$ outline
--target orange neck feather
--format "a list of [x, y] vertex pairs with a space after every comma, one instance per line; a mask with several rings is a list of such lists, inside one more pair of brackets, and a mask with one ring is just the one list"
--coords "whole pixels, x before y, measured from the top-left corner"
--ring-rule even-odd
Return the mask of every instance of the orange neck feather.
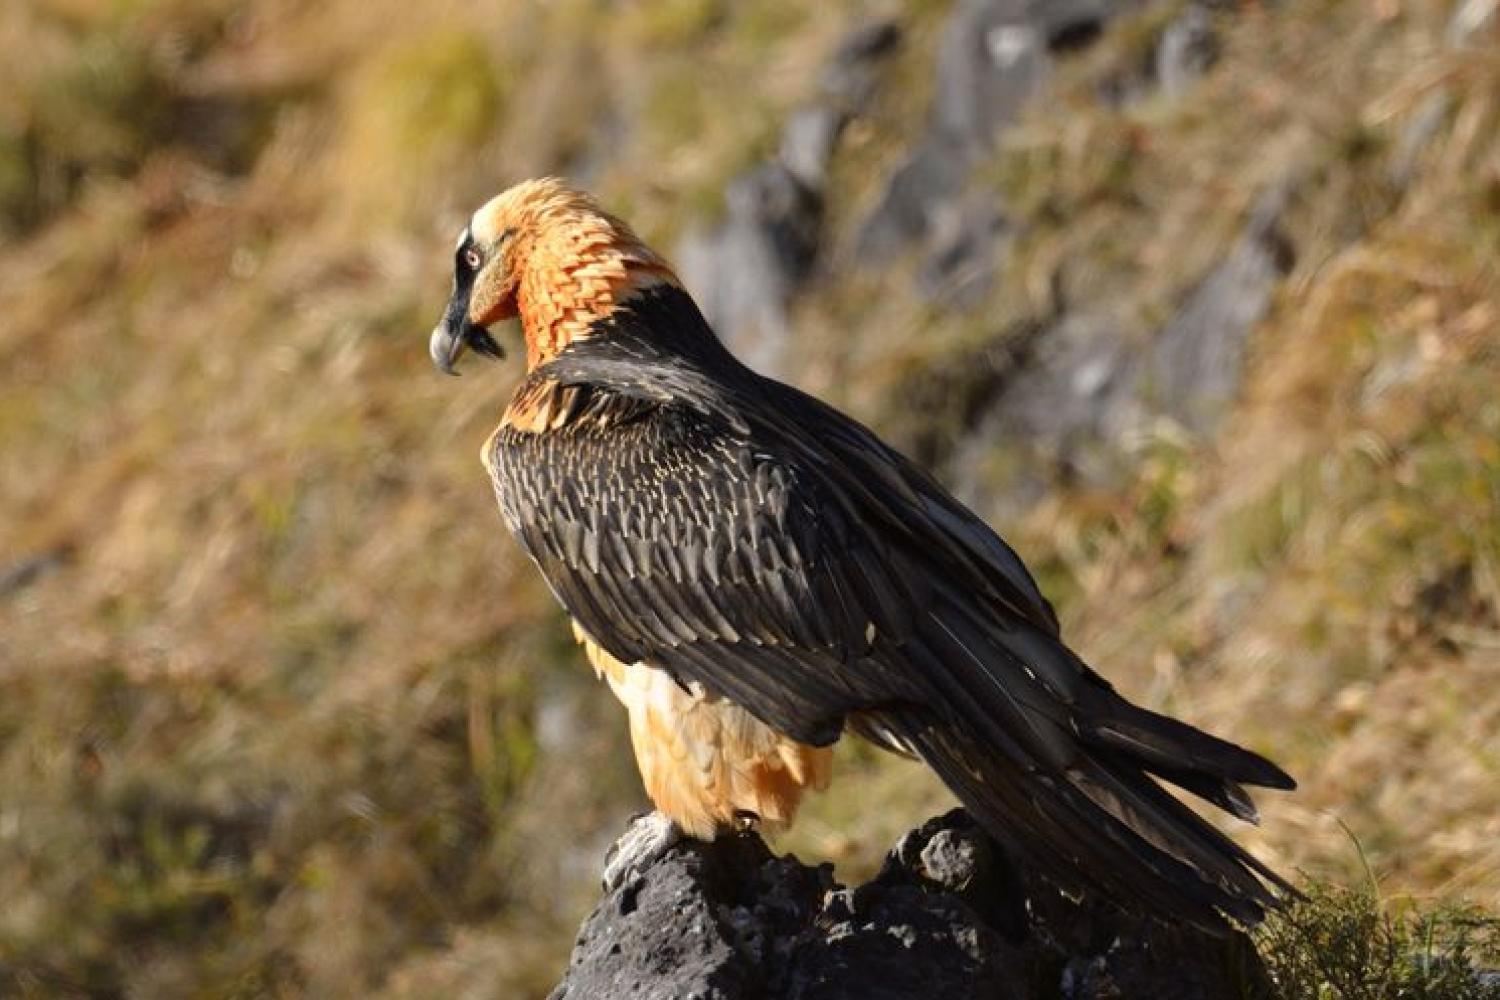
[[602, 213], [582, 212], [551, 218], [531, 235], [531, 246], [519, 248], [527, 262], [517, 287], [516, 303], [526, 339], [528, 371], [556, 357], [570, 342], [590, 336], [590, 328], [635, 293], [660, 283], [681, 284], [665, 261], [637, 239], [624, 224]]

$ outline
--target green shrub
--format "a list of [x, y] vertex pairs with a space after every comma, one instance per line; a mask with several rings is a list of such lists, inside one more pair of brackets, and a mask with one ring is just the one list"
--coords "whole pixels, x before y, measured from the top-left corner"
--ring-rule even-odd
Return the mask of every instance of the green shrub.
[[1258, 932], [1258, 943], [1272, 977], [1276, 1000], [1497, 1000], [1500, 996], [1500, 974], [1484, 975], [1475, 970], [1500, 965], [1500, 918], [1452, 905], [1424, 912], [1413, 904], [1382, 899], [1371, 889], [1349, 889], [1316, 882], [1307, 889], [1307, 899], [1268, 920]]

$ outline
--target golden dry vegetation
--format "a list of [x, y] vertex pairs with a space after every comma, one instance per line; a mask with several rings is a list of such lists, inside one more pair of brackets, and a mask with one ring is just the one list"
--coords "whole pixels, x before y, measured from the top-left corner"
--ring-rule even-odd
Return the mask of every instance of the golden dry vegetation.
[[[0, 993], [42, 996], [540, 996], [557, 976], [611, 836], [641, 803], [620, 716], [572, 648], [559, 612], [502, 530], [476, 454], [516, 375], [515, 361], [441, 380], [426, 363], [425, 335], [445, 299], [453, 238], [470, 208], [515, 177], [558, 170], [581, 177], [660, 245], [718, 211], [725, 179], [763, 155], [860, 5], [382, 0], [25, 0], [0, 6], [0, 840]], [[985, 309], [947, 314], [909, 294], [912, 261], [861, 274], [835, 239], [825, 277], [796, 305], [790, 376], [903, 442], [963, 430], [902, 405], [904, 387], [1010, 323], [1041, 312], [1060, 272], [1148, 332], [1227, 249], [1260, 191], [1292, 170], [1300, 179], [1284, 222], [1297, 259], [1255, 335], [1239, 404], [1211, 439], [1165, 423], [1125, 444], [1133, 474], [1110, 489], [1057, 482], [1042, 503], [1001, 523], [1058, 601], [1075, 644], [1125, 691], [1269, 753], [1304, 781], [1297, 795], [1263, 797], [1264, 826], [1235, 832], [1280, 867], [1358, 883], [1366, 858], [1387, 894], [1500, 906], [1500, 84], [1500, 38], [1460, 49], [1444, 42], [1451, 6], [1437, 0], [1301, 0], [1220, 14], [1221, 59], [1185, 100], [1100, 101], [1099, 81], [1138, 61], [1161, 11], [1139, 13], [1057, 74], [1048, 113], [1030, 115], [978, 177], [1016, 209], [1023, 232]], [[840, 781], [781, 845], [859, 871], [945, 796], [917, 767], [849, 747]], [[906, 41], [869, 116], [852, 130], [834, 163], [830, 231], [849, 232], [919, 126], [942, 3], [905, 7]], [[1435, 125], [1414, 152], [1402, 139], [1435, 106]], [[993, 477], [1014, 464], [996, 441]]]

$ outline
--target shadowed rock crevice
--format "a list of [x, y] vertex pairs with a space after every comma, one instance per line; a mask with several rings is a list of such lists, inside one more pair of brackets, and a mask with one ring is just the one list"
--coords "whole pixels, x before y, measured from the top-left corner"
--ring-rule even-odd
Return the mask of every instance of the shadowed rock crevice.
[[1070, 899], [1048, 883], [1019, 874], [961, 809], [907, 833], [889, 854], [881, 871], [866, 884], [847, 888], [836, 881], [830, 865], [807, 867], [793, 857], [776, 857], [755, 834], [724, 838], [713, 844], [684, 841], [604, 898], [581, 928], [567, 973], [550, 1000], [594, 998], [699, 998], [703, 1000], [891, 1000], [926, 997], [1020, 1000], [1035, 997], [1099, 998], [1140, 997], [1188, 1000], [1249, 997], [1265, 994], [1265, 974], [1247, 937], [1235, 931], [1223, 940], [1146, 921], [1095, 901]]

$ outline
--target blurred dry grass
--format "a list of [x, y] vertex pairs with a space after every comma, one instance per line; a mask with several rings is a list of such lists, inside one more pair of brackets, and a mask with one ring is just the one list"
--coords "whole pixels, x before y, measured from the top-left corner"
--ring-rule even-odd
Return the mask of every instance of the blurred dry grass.
[[[618, 716], [569, 646], [557, 612], [502, 531], [475, 456], [516, 372], [513, 364], [443, 381], [429, 374], [422, 343], [447, 285], [448, 247], [466, 211], [509, 179], [546, 170], [574, 172], [661, 242], [715, 207], [725, 178], [763, 151], [858, 4], [512, 2], [39, 0], [0, 10], [0, 761], [0, 985], [41, 996], [537, 996], [559, 969], [606, 841], [640, 799]], [[1500, 42], [1457, 51], [1443, 45], [1445, 2], [1305, 2], [1224, 17], [1223, 59], [1183, 102], [1100, 103], [1100, 83], [1137, 63], [1151, 14], [1067, 67], [1055, 87], [1066, 111], [1028, 121], [983, 176], [1020, 211], [1026, 232], [986, 311], [937, 315], [893, 276], [834, 276], [798, 306], [795, 379], [900, 438], [928, 417], [891, 408], [901, 379], [1038, 310], [1062, 276], [1149, 331], [1232, 240], [1258, 192], [1290, 172], [1303, 179], [1286, 220], [1298, 261], [1257, 338], [1243, 402], [1214, 441], [1165, 427], [1137, 443], [1135, 479], [1116, 491], [1060, 488], [1009, 533], [1061, 601], [1074, 642], [1127, 691], [1268, 751], [1303, 779], [1303, 792], [1265, 801], [1266, 825], [1240, 834], [1277, 864], [1350, 879], [1360, 872], [1341, 818], [1395, 891], [1500, 904], [1500, 346]], [[859, 870], [945, 796], [920, 769], [853, 747], [840, 757], [847, 779], [814, 804], [785, 845]], [[891, 84], [835, 163], [833, 227], [848, 232], [917, 125], [940, 5], [920, 4]], [[1440, 93], [1438, 123], [1415, 153], [1401, 139]]]

